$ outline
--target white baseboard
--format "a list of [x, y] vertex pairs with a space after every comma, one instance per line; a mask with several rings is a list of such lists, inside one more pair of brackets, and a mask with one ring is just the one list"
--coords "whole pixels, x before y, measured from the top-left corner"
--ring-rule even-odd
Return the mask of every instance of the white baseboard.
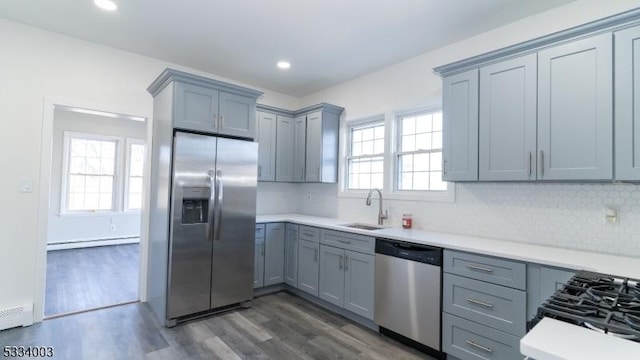
[[80, 241], [57, 243], [51, 243], [47, 245], [47, 251], [61, 250], [81, 248], [94, 247], [102, 246], [115, 245], [130, 244], [139, 243], [140, 239], [139, 237], [132, 237], [130, 238], [109, 239], [97, 240]]

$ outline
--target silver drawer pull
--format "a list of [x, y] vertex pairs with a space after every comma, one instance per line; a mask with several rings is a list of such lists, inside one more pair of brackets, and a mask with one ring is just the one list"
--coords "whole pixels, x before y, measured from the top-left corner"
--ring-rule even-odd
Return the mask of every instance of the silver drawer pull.
[[466, 342], [467, 344], [482, 350], [489, 353], [492, 353], [493, 351], [492, 349], [478, 344], [472, 341], [468, 340], [466, 340]]
[[308, 232], [303, 232], [303, 235], [313, 237], [314, 235], [314, 233]]
[[472, 264], [467, 264], [466, 266], [471, 269], [476, 270], [482, 271], [490, 273], [494, 272], [492, 268], [483, 267], [478, 265]]
[[351, 244], [351, 241], [349, 240], [338, 239], [339, 242], [342, 243], [347, 244]]
[[493, 308], [493, 306], [495, 305], [491, 304], [477, 300], [471, 298], [467, 298], [466, 300], [471, 303], [483, 306], [489, 308]]

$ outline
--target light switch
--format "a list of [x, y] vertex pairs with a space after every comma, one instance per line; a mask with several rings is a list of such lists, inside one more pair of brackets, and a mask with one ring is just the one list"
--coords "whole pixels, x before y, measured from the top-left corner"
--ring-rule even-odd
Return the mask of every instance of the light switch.
[[32, 188], [32, 178], [30, 177], [23, 177], [21, 178], [20, 187], [20, 191], [23, 193], [30, 193], [33, 191]]

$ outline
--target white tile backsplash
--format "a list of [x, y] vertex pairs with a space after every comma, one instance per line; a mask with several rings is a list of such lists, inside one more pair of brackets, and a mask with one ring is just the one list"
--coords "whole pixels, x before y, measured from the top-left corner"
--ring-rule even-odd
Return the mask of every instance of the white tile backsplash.
[[[403, 212], [413, 214], [413, 227], [429, 230], [458, 233], [553, 246], [622, 255], [640, 256], [640, 185], [622, 183], [610, 184], [528, 183], [457, 183], [456, 188], [456, 201], [451, 203], [389, 200], [385, 199], [384, 203], [389, 212], [389, 220], [384, 222], [399, 227]], [[377, 202], [367, 208], [364, 199], [337, 197], [337, 185], [305, 184], [298, 186], [299, 198], [296, 212], [313, 215], [344, 218], [345, 220], [375, 223], [377, 219]], [[615, 205], [618, 209], [619, 222], [611, 225], [605, 221], [607, 205]]]

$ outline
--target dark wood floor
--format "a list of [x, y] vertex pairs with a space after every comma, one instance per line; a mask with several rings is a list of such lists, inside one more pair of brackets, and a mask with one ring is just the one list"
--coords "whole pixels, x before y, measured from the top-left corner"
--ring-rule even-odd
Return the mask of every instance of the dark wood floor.
[[139, 244], [126, 244], [88, 248], [48, 251], [47, 256], [47, 270], [45, 300], [45, 317], [91, 309], [138, 300], [139, 248]]
[[336, 359], [432, 359], [427, 356], [317, 306], [305, 300], [284, 292], [256, 298], [253, 307], [196, 320], [170, 328], [160, 327], [146, 304], [137, 303], [57, 318], [29, 327], [0, 331], [0, 347], [7, 345], [30, 346], [55, 346], [56, 359], [146, 359], [150, 360], [167, 359]]

